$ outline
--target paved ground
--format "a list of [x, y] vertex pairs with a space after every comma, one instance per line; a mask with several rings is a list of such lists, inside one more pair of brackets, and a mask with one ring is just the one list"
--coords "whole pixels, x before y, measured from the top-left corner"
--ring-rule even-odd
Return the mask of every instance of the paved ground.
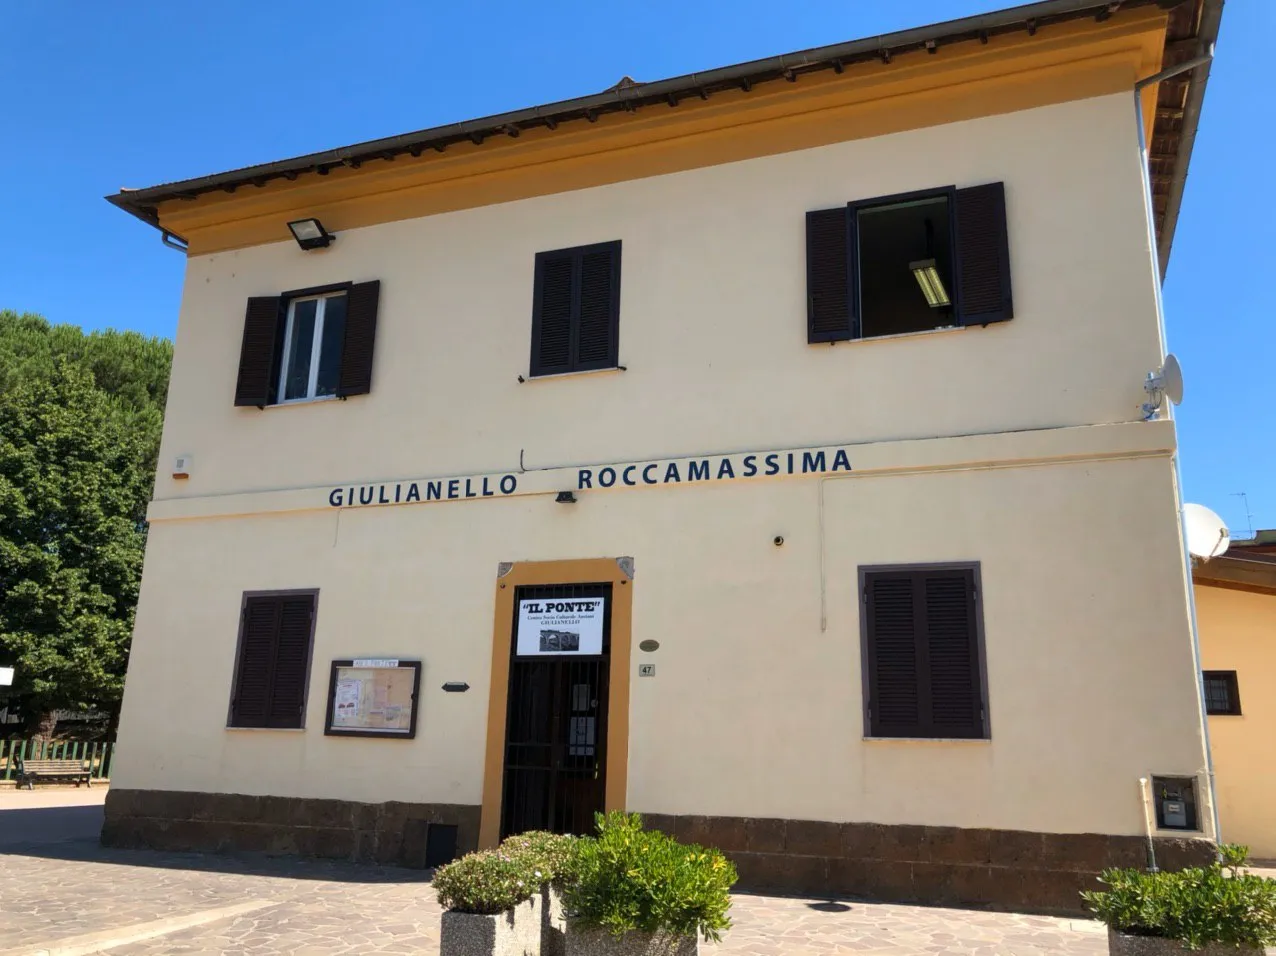
[[[300, 860], [111, 850], [97, 846], [95, 836], [101, 813], [101, 791], [38, 790], [33, 793], [0, 792], [0, 956], [108, 952], [116, 956], [157, 956], [161, 954], [316, 954], [429, 954], [438, 952], [439, 909], [424, 874], [409, 870]], [[845, 954], [988, 956], [1097, 956], [1107, 952], [1101, 927], [1089, 921], [926, 908], [739, 895], [732, 910], [736, 925], [722, 945], [702, 948], [714, 956], [837, 956]]]

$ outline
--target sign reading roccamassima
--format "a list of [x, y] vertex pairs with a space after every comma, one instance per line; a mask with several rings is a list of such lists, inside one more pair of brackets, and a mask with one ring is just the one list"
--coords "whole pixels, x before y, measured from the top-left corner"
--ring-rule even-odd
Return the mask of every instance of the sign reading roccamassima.
[[605, 599], [601, 597], [576, 599], [537, 599], [520, 601], [519, 608], [516, 652], [519, 656], [568, 655], [600, 655], [603, 651], [603, 630]]

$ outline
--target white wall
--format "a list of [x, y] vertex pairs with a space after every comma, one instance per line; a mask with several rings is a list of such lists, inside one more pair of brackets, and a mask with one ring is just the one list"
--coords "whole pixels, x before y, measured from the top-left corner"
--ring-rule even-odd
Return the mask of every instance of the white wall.
[[[547, 495], [352, 511], [157, 523], [153, 528], [113, 782], [126, 787], [477, 804], [481, 799], [496, 563], [626, 554], [635, 556], [633, 639], [658, 638], [657, 676], [632, 682], [628, 804], [644, 811], [1125, 833], [1140, 832], [1136, 779], [1147, 773], [1192, 774], [1201, 764], [1168, 461], [1164, 458], [830, 480], [825, 483], [827, 630], [820, 631], [819, 479], [588, 494], [568, 508]], [[871, 563], [981, 561], [992, 740], [928, 743], [863, 741], [857, 569]], [[321, 588], [306, 731], [225, 730], [241, 591], [293, 587]], [[335, 658], [383, 655], [424, 659], [419, 736], [414, 742], [325, 738], [322, 734], [328, 663]], [[441, 692], [449, 679], [471, 684], [465, 695]]]
[[[1124, 420], [1137, 416], [1143, 377], [1160, 359], [1132, 112], [1127, 96], [1108, 96], [709, 168], [344, 232], [329, 251], [304, 253], [290, 242], [191, 259], [184, 293], [157, 498], [513, 468], [522, 449], [529, 467], [710, 452], [954, 434]], [[832, 346], [806, 345], [804, 212], [857, 199], [946, 184], [969, 185], [1005, 180], [1016, 319], [998, 326]], [[232, 403], [246, 298], [337, 281], [383, 280], [373, 392], [345, 403], [237, 410]], [[534, 253], [539, 251], [611, 239], [624, 242], [619, 356], [627, 372], [516, 383], [528, 370]], [[177, 483], [166, 474], [173, 455], [194, 454], [193, 477]]]

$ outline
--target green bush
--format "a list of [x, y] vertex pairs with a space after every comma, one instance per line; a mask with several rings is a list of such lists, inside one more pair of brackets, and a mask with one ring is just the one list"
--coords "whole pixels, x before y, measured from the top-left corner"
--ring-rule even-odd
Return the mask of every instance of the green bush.
[[433, 885], [441, 905], [460, 912], [480, 914], [495, 914], [514, 907], [539, 891], [544, 881], [529, 855], [508, 853], [499, 848], [468, 854], [438, 869], [433, 877]]
[[736, 880], [736, 869], [718, 850], [684, 845], [660, 832], [643, 830], [640, 816], [614, 812], [606, 816], [596, 815], [597, 837], [578, 841], [564, 893], [565, 907], [573, 922], [603, 928], [618, 936], [629, 930], [703, 936], [707, 940], [718, 941], [731, 922], [727, 914], [730, 906], [729, 890]]
[[1259, 946], [1276, 944], [1276, 880], [1239, 872], [1249, 852], [1246, 847], [1227, 845], [1220, 848], [1223, 859], [1205, 868], [1191, 868], [1176, 872], [1146, 872], [1134, 869], [1108, 869], [1099, 878], [1110, 889], [1081, 893], [1090, 909], [1107, 925], [1123, 933], [1179, 940], [1194, 949], [1212, 943]]
[[530, 861], [541, 874], [542, 882], [563, 882], [572, 866], [579, 839], [575, 836], [558, 834], [542, 831], [532, 831], [507, 838], [500, 845], [501, 850], [510, 856], [520, 856]]

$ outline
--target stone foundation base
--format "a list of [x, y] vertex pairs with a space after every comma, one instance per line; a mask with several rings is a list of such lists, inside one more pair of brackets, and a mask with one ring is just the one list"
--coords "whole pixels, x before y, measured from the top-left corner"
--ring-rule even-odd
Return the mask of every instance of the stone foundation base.
[[432, 826], [456, 826], [456, 853], [460, 855], [477, 847], [480, 806], [394, 802], [374, 804], [338, 800], [198, 792], [113, 789], [107, 794], [102, 838], [103, 845], [189, 851], [260, 851], [274, 854], [310, 856], [414, 867], [425, 867], [427, 840]]
[[[1082, 889], [1102, 889], [1096, 878], [1101, 870], [1110, 866], [1143, 868], [1147, 863], [1144, 837], [1096, 834], [1066, 834], [946, 827], [646, 814], [645, 825], [671, 834], [680, 840], [723, 849], [739, 870], [739, 890], [822, 897], [842, 897], [1079, 916], [1087, 913], [1078, 894]], [[1156, 839], [1157, 864], [1165, 870], [1206, 864], [1214, 858], [1214, 844], [1203, 839]]]

